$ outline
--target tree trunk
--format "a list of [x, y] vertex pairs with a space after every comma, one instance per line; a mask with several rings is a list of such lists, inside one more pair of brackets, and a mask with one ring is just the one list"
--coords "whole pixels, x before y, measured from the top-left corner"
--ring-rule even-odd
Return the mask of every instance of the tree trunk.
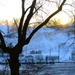
[[19, 70], [20, 64], [18, 58], [19, 58], [19, 54], [16, 54], [15, 52], [15, 56], [12, 52], [12, 54], [10, 54], [9, 67], [10, 65], [11, 75], [19, 75]]

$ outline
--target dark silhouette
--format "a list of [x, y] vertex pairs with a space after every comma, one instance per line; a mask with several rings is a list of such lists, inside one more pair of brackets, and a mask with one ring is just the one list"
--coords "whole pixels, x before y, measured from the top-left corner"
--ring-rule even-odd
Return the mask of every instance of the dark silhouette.
[[[10, 55], [10, 59], [8, 60], [11, 72], [11, 75], [19, 75], [19, 70], [20, 64], [18, 59], [19, 57], [19, 55], [22, 51], [23, 46], [29, 43], [34, 34], [43, 26], [55, 15], [62, 10], [62, 7], [66, 1], [67, 0], [63, 0], [63, 1], [59, 7], [54, 13], [50, 14], [50, 16], [48, 16], [46, 20], [39, 25], [38, 26], [38, 27], [33, 30], [32, 33], [30, 33], [29, 37], [26, 38], [26, 34], [29, 23], [32, 17], [42, 6], [40, 6], [36, 9], [35, 10], [36, 6], [35, 8], [36, 4], [36, 0], [33, 0], [32, 5], [31, 3], [31, 7], [30, 5], [26, 10], [24, 8], [25, 0], [22, 0], [22, 14], [18, 28], [18, 42], [15, 46], [11, 48], [6, 46], [4, 39], [4, 36], [3, 38], [1, 31], [0, 34], [0, 43], [1, 41], [0, 47], [3, 51], [4, 53], [8, 53]], [[26, 15], [27, 11], [29, 11], [29, 15], [28, 13], [26, 20], [24, 22], [25, 13]]]

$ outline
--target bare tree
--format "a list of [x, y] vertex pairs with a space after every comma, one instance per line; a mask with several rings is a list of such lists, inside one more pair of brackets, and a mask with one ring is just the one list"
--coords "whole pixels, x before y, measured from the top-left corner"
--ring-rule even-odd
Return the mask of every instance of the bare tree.
[[[0, 42], [1, 40], [0, 49], [1, 47], [4, 53], [8, 53], [10, 55], [10, 59], [8, 60], [11, 72], [11, 75], [19, 75], [19, 70], [20, 64], [18, 59], [19, 57], [19, 55], [22, 51], [23, 46], [28, 44], [35, 33], [42, 27], [55, 15], [61, 11], [63, 6], [66, 1], [67, 0], [63, 0], [57, 10], [55, 11], [46, 18], [42, 23], [37, 26], [39, 27], [37, 27], [30, 33], [29, 37], [26, 37], [27, 29], [30, 21], [33, 16], [42, 6], [40, 6], [36, 8], [36, 1], [38, 0], [33, 0], [31, 5], [26, 9], [25, 8], [25, 4], [26, 0], [21, 0], [22, 2], [22, 14], [19, 25], [18, 30], [18, 43], [12, 48], [7, 47], [6, 42], [5, 44], [4, 36], [3, 38], [1, 31], [0, 34]], [[29, 14], [28, 12], [29, 10]], [[26, 20], [25, 18], [26, 16]]]

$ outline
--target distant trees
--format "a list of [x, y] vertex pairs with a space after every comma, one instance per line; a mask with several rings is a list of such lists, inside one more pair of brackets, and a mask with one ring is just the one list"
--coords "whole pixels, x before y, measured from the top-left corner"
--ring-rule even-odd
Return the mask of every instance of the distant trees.
[[[33, 16], [34, 15], [38, 12], [41, 13], [39, 12], [40, 8], [42, 8], [44, 4], [43, 5], [41, 4], [44, 0], [39, 1], [37, 0], [32, 0], [34, 1], [31, 0], [29, 3], [31, 4], [27, 5], [27, 8], [26, 5], [25, 6], [27, 0], [21, 0], [22, 4], [22, 13], [19, 24], [18, 29], [18, 40], [17, 44], [13, 47], [12, 48], [7, 46], [5, 42], [4, 38], [1, 32], [0, 33], [0, 40], [1, 42], [0, 47], [3, 51], [4, 53], [8, 53], [10, 55], [10, 59], [8, 60], [11, 72], [11, 75], [19, 75], [19, 69], [20, 65], [19, 58], [20, 53], [22, 53], [22, 50], [24, 49], [22, 49], [24, 45], [27, 45], [30, 41], [34, 34], [42, 27], [47, 24], [48, 21], [54, 16], [62, 10], [63, 6], [66, 1], [67, 0], [63, 0], [60, 4], [58, 8], [53, 12], [50, 14], [49, 12], [49, 14], [36, 28], [32, 31], [28, 37], [26, 36], [27, 32], [27, 29], [30, 22]], [[46, 0], [45, 2], [47, 2]]]
[[57, 26], [63, 27], [62, 26], [60, 20], [61, 19], [53, 19], [49, 21], [46, 25], [46, 27]]

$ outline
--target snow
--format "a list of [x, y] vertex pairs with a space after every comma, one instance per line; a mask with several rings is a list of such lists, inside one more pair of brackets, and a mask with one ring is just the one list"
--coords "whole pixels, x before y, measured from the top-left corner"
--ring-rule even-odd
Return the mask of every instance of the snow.
[[[42, 29], [38, 30], [39, 31], [35, 33], [29, 44], [23, 47], [23, 52], [22, 53], [25, 58], [26, 55], [30, 55], [30, 51], [35, 50], [36, 51], [41, 50], [42, 51], [42, 55], [45, 56], [51, 56], [49, 55], [53, 56], [57, 56], [60, 55], [60, 61], [71, 61], [71, 54], [74, 50], [75, 49], [75, 45], [74, 43], [71, 47], [70, 45], [74, 42], [74, 38], [69, 38], [75, 36], [72, 34], [68, 36], [68, 31], [70, 31], [70, 28], [57, 29], [55, 28], [40, 28]], [[8, 46], [11, 41], [13, 46], [14, 45], [17, 43], [17, 31], [15, 31], [13, 35], [13, 37], [9, 37], [7, 38], [5, 37], [6, 44], [7, 44]], [[8, 28], [7, 26], [4, 26], [0, 25], [0, 30], [4, 32], [3, 35], [4, 35], [8, 34], [7, 27]], [[34, 28], [28, 28], [27, 34], [27, 38], [28, 37], [30, 33], [31, 33]], [[10, 27], [9, 28], [10, 33], [9, 34], [12, 33], [13, 33], [14, 30], [12, 30], [13, 27]], [[13, 31], [11, 32], [10, 29], [11, 30]], [[60, 53], [57, 52], [61, 51], [60, 52]]]

